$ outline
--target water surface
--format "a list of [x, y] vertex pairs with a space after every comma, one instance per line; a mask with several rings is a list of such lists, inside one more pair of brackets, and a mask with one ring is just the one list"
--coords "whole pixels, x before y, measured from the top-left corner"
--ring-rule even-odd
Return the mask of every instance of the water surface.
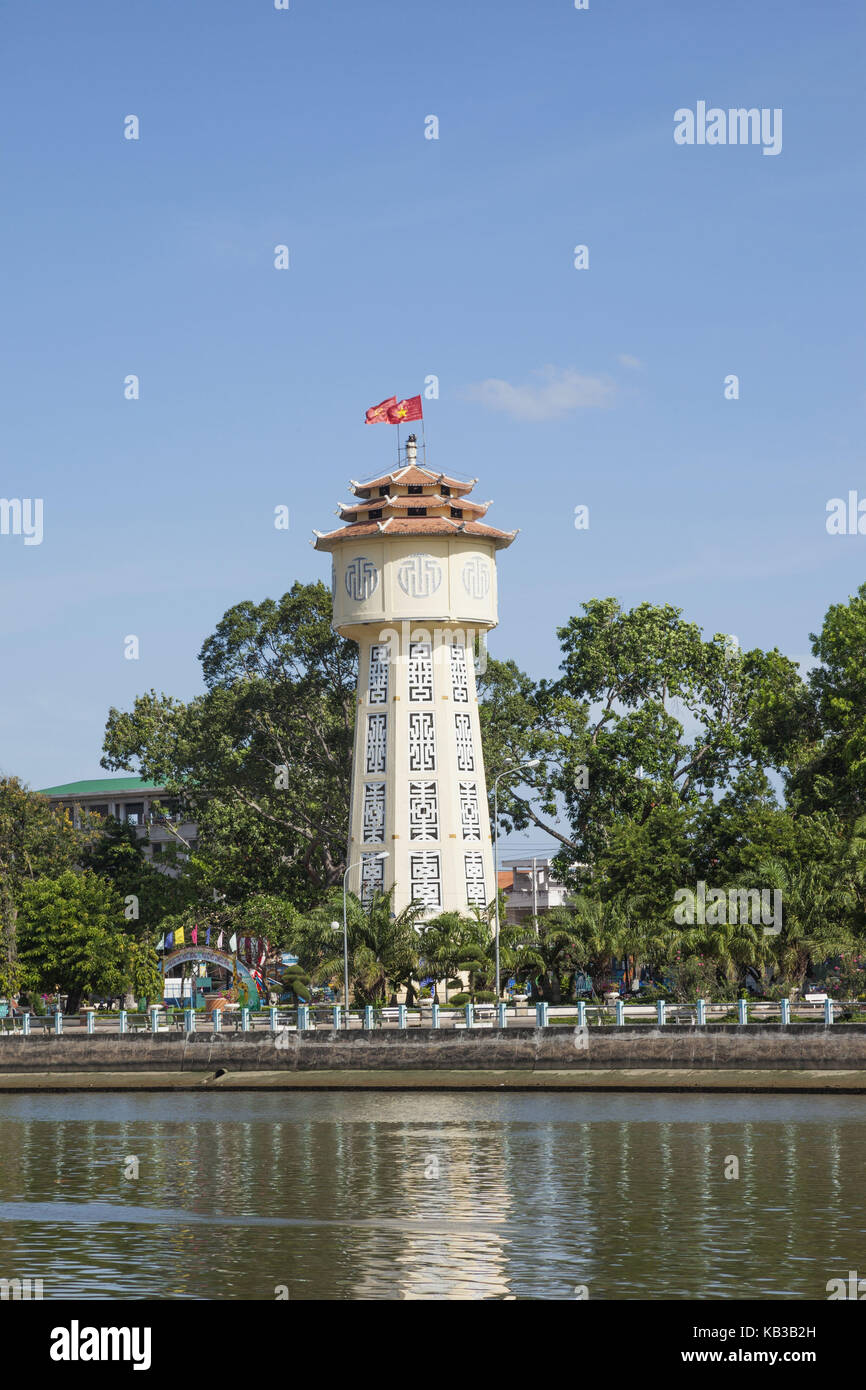
[[866, 1206], [862, 1175], [866, 1141], [866, 1097], [343, 1093], [222, 1095], [0, 1096], [0, 1277], [42, 1278], [45, 1296], [99, 1299], [308, 1299], [523, 1298], [574, 1299], [585, 1288], [590, 1299], [825, 1299], [827, 1281], [859, 1268], [866, 1277]]

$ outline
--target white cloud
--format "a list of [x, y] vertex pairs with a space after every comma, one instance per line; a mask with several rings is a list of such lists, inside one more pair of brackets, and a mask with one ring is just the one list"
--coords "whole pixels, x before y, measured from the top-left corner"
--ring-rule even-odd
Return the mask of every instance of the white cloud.
[[516, 419], [534, 421], [554, 420], [580, 408], [603, 408], [611, 405], [614, 392], [613, 384], [602, 377], [586, 375], [574, 369], [548, 366], [530, 374], [535, 379], [523, 385], [514, 385], [501, 379], [489, 379], [466, 388], [460, 393], [464, 399], [475, 401], [492, 410], [503, 412]]
[[637, 370], [642, 369], [643, 364], [639, 358], [629, 354], [620, 354], [617, 359], [620, 364], [625, 367]]

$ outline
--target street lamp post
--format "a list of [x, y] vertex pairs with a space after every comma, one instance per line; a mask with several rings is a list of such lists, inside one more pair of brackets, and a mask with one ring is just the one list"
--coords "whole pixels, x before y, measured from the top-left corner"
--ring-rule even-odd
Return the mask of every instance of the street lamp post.
[[495, 991], [497, 1003], [500, 998], [500, 926], [498, 872], [498, 783], [501, 778], [515, 772], [524, 767], [536, 767], [543, 761], [539, 758], [534, 758], [508, 766], [494, 780], [494, 891], [495, 913]]
[[[343, 875], [343, 943], [344, 965], [344, 1026], [348, 1028], [349, 989], [348, 980], [348, 946], [347, 923], [347, 876], [350, 870], [364, 861], [360, 860], [348, 865]], [[389, 857], [389, 851], [383, 851], [372, 856], [377, 859], [383, 860]], [[335, 923], [331, 925], [336, 927], [339, 925]]]

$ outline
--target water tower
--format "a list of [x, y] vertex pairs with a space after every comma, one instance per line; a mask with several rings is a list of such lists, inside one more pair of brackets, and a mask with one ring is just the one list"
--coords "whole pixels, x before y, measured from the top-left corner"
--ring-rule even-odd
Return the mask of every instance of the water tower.
[[350, 483], [355, 500], [339, 507], [343, 527], [315, 537], [315, 549], [331, 552], [335, 631], [359, 644], [359, 666], [350, 825], [348, 887], [364, 901], [395, 884], [394, 907], [398, 912], [413, 900], [424, 904], [426, 916], [488, 903], [494, 896], [492, 848], [475, 679], [476, 639], [497, 624], [496, 551], [510, 545], [517, 533], [495, 530], [481, 520], [490, 504], [469, 500], [475, 481], [462, 481], [418, 464], [415, 436], [408, 437], [404, 464], [369, 481]]

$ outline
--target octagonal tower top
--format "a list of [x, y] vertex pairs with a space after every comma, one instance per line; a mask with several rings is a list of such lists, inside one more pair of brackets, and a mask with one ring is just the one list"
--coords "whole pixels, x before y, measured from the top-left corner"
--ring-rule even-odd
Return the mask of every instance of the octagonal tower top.
[[495, 551], [510, 546], [518, 531], [501, 531], [482, 522], [490, 503], [472, 501], [468, 496], [477, 480], [462, 481], [418, 464], [415, 435], [407, 439], [404, 464], [371, 480], [350, 483], [356, 500], [339, 505], [338, 514], [345, 525], [327, 533], [315, 532], [315, 548], [333, 554], [334, 627], [346, 635], [359, 636], [357, 630], [372, 624], [406, 619], [457, 623], [485, 629], [496, 625]]

